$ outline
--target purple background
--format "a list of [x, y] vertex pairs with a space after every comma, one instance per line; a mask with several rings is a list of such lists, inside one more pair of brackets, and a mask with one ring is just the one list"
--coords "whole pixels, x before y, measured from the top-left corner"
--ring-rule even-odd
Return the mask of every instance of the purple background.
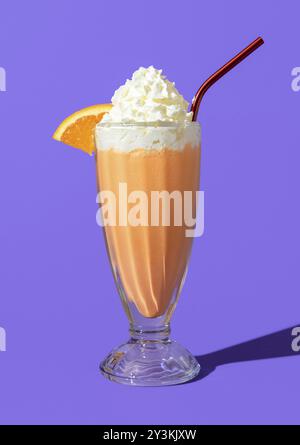
[[[300, 95], [291, 90], [291, 69], [299, 64], [299, 25], [300, 5], [298, 0], [204, 1], [141, 1], [0, 0], [0, 65], [7, 70], [7, 92], [0, 94], [0, 203], [1, 207], [0, 232], [0, 325], [7, 330], [7, 352], [0, 354], [0, 423], [190, 424], [299, 423], [299, 357], [253, 360], [278, 355], [291, 355], [291, 330], [233, 350], [233, 345], [299, 325], [299, 253], [300, 249], [299, 172], [299, 117]], [[52, 141], [51, 135], [59, 122], [73, 111], [95, 103], [108, 102], [115, 89], [141, 65], [161, 68], [189, 101], [202, 80], [259, 35], [265, 38], [266, 44], [213, 88], [203, 102], [200, 117], [203, 127], [203, 156], [201, 188], [206, 194], [205, 235], [195, 241], [189, 275], [173, 321], [173, 336], [196, 354], [203, 355], [229, 347], [225, 352], [201, 358], [209, 367], [206, 378], [185, 385], [161, 388], [133, 388], [110, 383], [98, 374], [98, 364], [109, 350], [127, 338], [127, 322], [115, 289], [101, 233], [95, 222], [96, 206], [95, 166], [92, 157]]]

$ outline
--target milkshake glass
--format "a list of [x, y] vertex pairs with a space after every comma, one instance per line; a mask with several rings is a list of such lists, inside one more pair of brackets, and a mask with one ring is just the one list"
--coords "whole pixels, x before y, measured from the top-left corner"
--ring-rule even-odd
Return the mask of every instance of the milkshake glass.
[[[200, 125], [196, 122], [201, 100], [211, 86], [265, 42], [259, 37], [219, 69], [202, 84], [195, 95], [189, 112], [188, 104], [175, 87], [175, 83], [167, 80], [161, 71], [151, 66], [147, 68], [142, 67], [133, 73], [132, 78], [115, 91], [110, 104], [101, 104], [85, 108], [73, 114], [63, 121], [55, 131], [53, 138], [92, 154], [96, 146], [97, 178], [106, 244], [114, 277], [130, 324], [130, 340], [112, 351], [100, 366], [102, 373], [111, 380], [132, 385], [151, 385], [155, 386], [181, 383], [192, 379], [199, 373], [200, 367], [196, 360], [186, 349], [169, 339], [170, 323], [186, 274], [192, 243], [193, 226], [196, 218], [186, 218], [186, 193], [191, 193], [188, 203], [196, 206], [200, 167]], [[152, 193], [158, 194], [156, 205], [152, 205]]]
[[[145, 122], [129, 123], [103, 122], [96, 127], [96, 166], [99, 191], [107, 191], [116, 197], [116, 217], [114, 221], [110, 220], [104, 227], [105, 240], [115, 281], [130, 324], [130, 341], [114, 349], [100, 365], [101, 372], [111, 380], [127, 384], [146, 386], [157, 386], [181, 383], [190, 380], [198, 374], [200, 367], [194, 357], [184, 348], [176, 342], [169, 339], [170, 327], [170, 320], [178, 300], [186, 274], [193, 238], [188, 236], [184, 218], [184, 200], [176, 207], [175, 198], [182, 199], [186, 191], [191, 192], [194, 210], [196, 206], [196, 195], [199, 185], [200, 157], [200, 125], [195, 122], [176, 123], [172, 122], [154, 123]], [[142, 217], [140, 207], [137, 224], [130, 223], [129, 217], [137, 201], [145, 206]], [[169, 208], [163, 199], [158, 199], [159, 207], [153, 205], [153, 192], [161, 192], [160, 197], [168, 200]], [[127, 216], [121, 215], [121, 209], [125, 204], [125, 200], [129, 201]], [[138, 193], [142, 192], [144, 201], [136, 199]]]

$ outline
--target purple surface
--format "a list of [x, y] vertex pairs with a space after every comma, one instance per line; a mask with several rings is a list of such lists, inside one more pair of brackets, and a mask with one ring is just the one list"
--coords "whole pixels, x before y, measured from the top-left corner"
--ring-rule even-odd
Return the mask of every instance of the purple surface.
[[[0, 179], [1, 231], [0, 325], [7, 331], [7, 352], [0, 352], [0, 423], [164, 424], [299, 423], [299, 357], [291, 357], [290, 329], [271, 337], [212, 355], [207, 354], [298, 325], [300, 308], [299, 255], [300, 248], [299, 173], [299, 124], [300, 94], [291, 90], [291, 69], [299, 64], [299, 24], [300, 4], [297, 0], [203, 1], [175, 2], [171, 1], [131, 2], [89, 0], [78, 2], [68, 0], [30, 1], [2, 0], [0, 4], [0, 65], [7, 71], [7, 91], [0, 94]], [[177, 387], [155, 388], [133, 388], [110, 383], [98, 374], [98, 364], [109, 350], [127, 338], [127, 322], [114, 286], [101, 232], [95, 222], [96, 204], [95, 166], [92, 158], [50, 140], [53, 130], [63, 118], [81, 107], [108, 101], [115, 89], [140, 65], [161, 67], [189, 101], [203, 79], [261, 34], [267, 43], [213, 88], [205, 97], [200, 115], [203, 126], [203, 155], [201, 188], [206, 193], [205, 236], [195, 241], [189, 275], [173, 321], [173, 337], [202, 357], [207, 376], [195, 382]]]

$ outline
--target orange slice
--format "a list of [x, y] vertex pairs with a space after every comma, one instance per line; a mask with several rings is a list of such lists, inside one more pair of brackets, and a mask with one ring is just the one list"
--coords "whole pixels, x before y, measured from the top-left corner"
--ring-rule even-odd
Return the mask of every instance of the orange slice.
[[112, 105], [110, 104], [99, 104], [82, 109], [67, 117], [58, 127], [53, 135], [53, 139], [60, 141], [67, 145], [80, 149], [90, 154], [94, 153], [95, 147], [94, 133], [96, 124], [101, 121], [105, 113], [106, 113], [111, 109]]

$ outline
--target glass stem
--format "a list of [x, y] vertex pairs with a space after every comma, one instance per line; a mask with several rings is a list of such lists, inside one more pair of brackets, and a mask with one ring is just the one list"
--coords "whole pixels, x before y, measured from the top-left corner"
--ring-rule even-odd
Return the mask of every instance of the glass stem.
[[142, 342], [140, 343], [148, 342], [146, 343], [168, 342], [170, 333], [170, 324], [166, 324], [155, 326], [157, 325], [151, 326], [143, 326], [134, 324], [130, 324], [130, 328], [129, 330], [132, 342]]

